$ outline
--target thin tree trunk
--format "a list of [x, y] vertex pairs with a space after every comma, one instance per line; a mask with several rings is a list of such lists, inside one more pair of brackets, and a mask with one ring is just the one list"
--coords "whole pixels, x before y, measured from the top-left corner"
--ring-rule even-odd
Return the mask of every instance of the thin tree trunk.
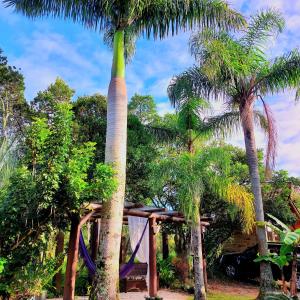
[[[64, 232], [60, 230], [57, 234], [56, 239], [56, 245], [55, 256], [57, 257], [61, 256], [59, 259], [57, 268], [58, 267], [60, 267], [62, 265], [63, 261], [64, 260], [62, 255], [64, 251]], [[62, 289], [62, 273], [61, 269], [55, 274], [54, 278], [56, 291], [58, 295], [62, 295], [63, 290]]]
[[293, 253], [292, 268], [291, 272], [290, 287], [290, 293], [292, 297], [298, 296], [297, 295], [297, 248]]
[[[261, 222], [264, 222], [264, 211], [261, 191], [260, 178], [258, 166], [257, 150], [255, 141], [254, 130], [253, 105], [254, 99], [248, 98], [240, 107], [240, 111], [242, 123], [247, 158], [250, 175], [252, 191], [254, 195], [254, 199], [256, 222], [258, 222], [256, 228], [256, 232], [258, 243], [259, 255], [267, 255], [269, 251], [268, 252], [267, 237], [266, 226]], [[272, 272], [270, 264], [266, 262], [260, 262], [260, 294], [258, 298], [263, 298], [266, 293], [274, 291], [274, 285]]]
[[118, 188], [110, 200], [103, 203], [101, 225], [99, 254], [96, 262], [97, 268], [90, 299], [105, 300], [114, 300], [118, 299], [119, 270], [119, 257], [121, 237], [125, 189], [126, 167], [127, 118], [127, 96], [125, 80], [124, 41], [124, 32], [120, 30], [114, 34], [114, 53], [111, 80], [108, 95], [107, 120], [106, 145], [105, 152], [105, 162], [112, 164], [116, 172], [116, 178], [118, 182]]
[[206, 296], [205, 283], [203, 265], [202, 243], [201, 232], [201, 225], [200, 212], [196, 217], [196, 221], [192, 226], [192, 245], [194, 257], [194, 286], [195, 284], [194, 299], [197, 300], [207, 300]]

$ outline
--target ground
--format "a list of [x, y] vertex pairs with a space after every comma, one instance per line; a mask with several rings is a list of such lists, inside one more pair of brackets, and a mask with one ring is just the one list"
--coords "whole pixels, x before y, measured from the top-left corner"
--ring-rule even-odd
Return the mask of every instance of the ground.
[[[209, 286], [208, 300], [254, 300], [258, 293], [258, 287], [254, 285], [247, 284], [238, 282], [234, 282], [210, 281]], [[160, 290], [159, 295], [165, 300], [193, 300], [193, 296], [188, 295], [183, 293], [174, 292], [166, 290]], [[144, 299], [145, 293], [129, 293], [125, 294], [121, 294], [121, 300], [139, 300]]]
[[[209, 280], [209, 287], [208, 300], [254, 300], [258, 293], [258, 287], [254, 285], [247, 284], [238, 282], [225, 282], [213, 280]], [[159, 290], [159, 296], [163, 297], [164, 300], [193, 300], [193, 296], [183, 293], [173, 291], [165, 290]], [[138, 293], [134, 292], [135, 293], [122, 293], [120, 300], [143, 300], [147, 293], [147, 292]], [[87, 300], [87, 297], [76, 297], [76, 300]], [[55, 300], [62, 300], [60, 299], [52, 299]]]

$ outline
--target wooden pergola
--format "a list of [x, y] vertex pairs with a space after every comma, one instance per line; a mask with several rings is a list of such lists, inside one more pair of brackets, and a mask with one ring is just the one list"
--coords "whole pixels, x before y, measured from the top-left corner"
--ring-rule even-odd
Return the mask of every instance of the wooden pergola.
[[[123, 224], [128, 224], [128, 216], [132, 216], [148, 218], [149, 222], [149, 297], [156, 297], [158, 292], [157, 281], [156, 250], [157, 252], [156, 237], [158, 230], [157, 224], [164, 222], [171, 222], [184, 223], [186, 222], [183, 214], [177, 211], [168, 210], [165, 208], [160, 208], [147, 206], [126, 202], [123, 211]], [[73, 217], [71, 221], [71, 226], [68, 250], [63, 299], [66, 300], [75, 300], [75, 291], [76, 275], [79, 252], [79, 243], [80, 231], [83, 225], [89, 221], [93, 221], [101, 219], [102, 204], [93, 203], [88, 206], [82, 218]], [[96, 238], [94, 245], [94, 249], [92, 249], [92, 258], [95, 258], [99, 244], [99, 238]], [[201, 226], [205, 227], [209, 225], [210, 218], [206, 217], [202, 217]], [[98, 234], [93, 233], [98, 237]]]

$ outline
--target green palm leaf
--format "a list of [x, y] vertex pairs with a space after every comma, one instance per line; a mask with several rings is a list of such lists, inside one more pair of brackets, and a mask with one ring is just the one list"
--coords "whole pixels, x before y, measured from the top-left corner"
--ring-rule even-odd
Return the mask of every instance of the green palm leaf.
[[257, 15], [251, 17], [247, 30], [246, 34], [241, 38], [240, 42], [248, 49], [253, 49], [251, 48], [256, 47], [259, 49], [263, 49], [266, 45], [266, 41], [271, 37], [278, 34], [278, 33], [282, 32], [285, 23], [284, 19], [281, 14], [277, 11], [273, 9], [269, 9], [264, 11]]

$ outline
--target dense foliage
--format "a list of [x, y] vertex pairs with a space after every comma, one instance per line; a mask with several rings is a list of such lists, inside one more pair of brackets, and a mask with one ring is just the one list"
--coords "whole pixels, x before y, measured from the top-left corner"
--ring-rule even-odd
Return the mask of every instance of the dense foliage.
[[[20, 268], [26, 268], [29, 281], [32, 276], [32, 269], [34, 265], [43, 264], [39, 257], [47, 248], [47, 238], [56, 227], [64, 229], [68, 227], [70, 217], [74, 214], [79, 215], [83, 207], [91, 201], [104, 201], [109, 198], [116, 186], [113, 168], [101, 163], [93, 163], [94, 159], [95, 143], [89, 142], [78, 144], [74, 143], [72, 105], [70, 101], [71, 91], [62, 80], [58, 80], [44, 92], [38, 94], [39, 102], [46, 105], [33, 110], [34, 116], [30, 124], [26, 129], [24, 141], [20, 142], [19, 147], [23, 154], [19, 163], [12, 175], [4, 193], [1, 193], [0, 205], [0, 256], [6, 258], [5, 272], [1, 279], [2, 291], [10, 292], [16, 289], [12, 287], [20, 280], [18, 273], [23, 272]], [[62, 96], [57, 99], [57, 91]]]

